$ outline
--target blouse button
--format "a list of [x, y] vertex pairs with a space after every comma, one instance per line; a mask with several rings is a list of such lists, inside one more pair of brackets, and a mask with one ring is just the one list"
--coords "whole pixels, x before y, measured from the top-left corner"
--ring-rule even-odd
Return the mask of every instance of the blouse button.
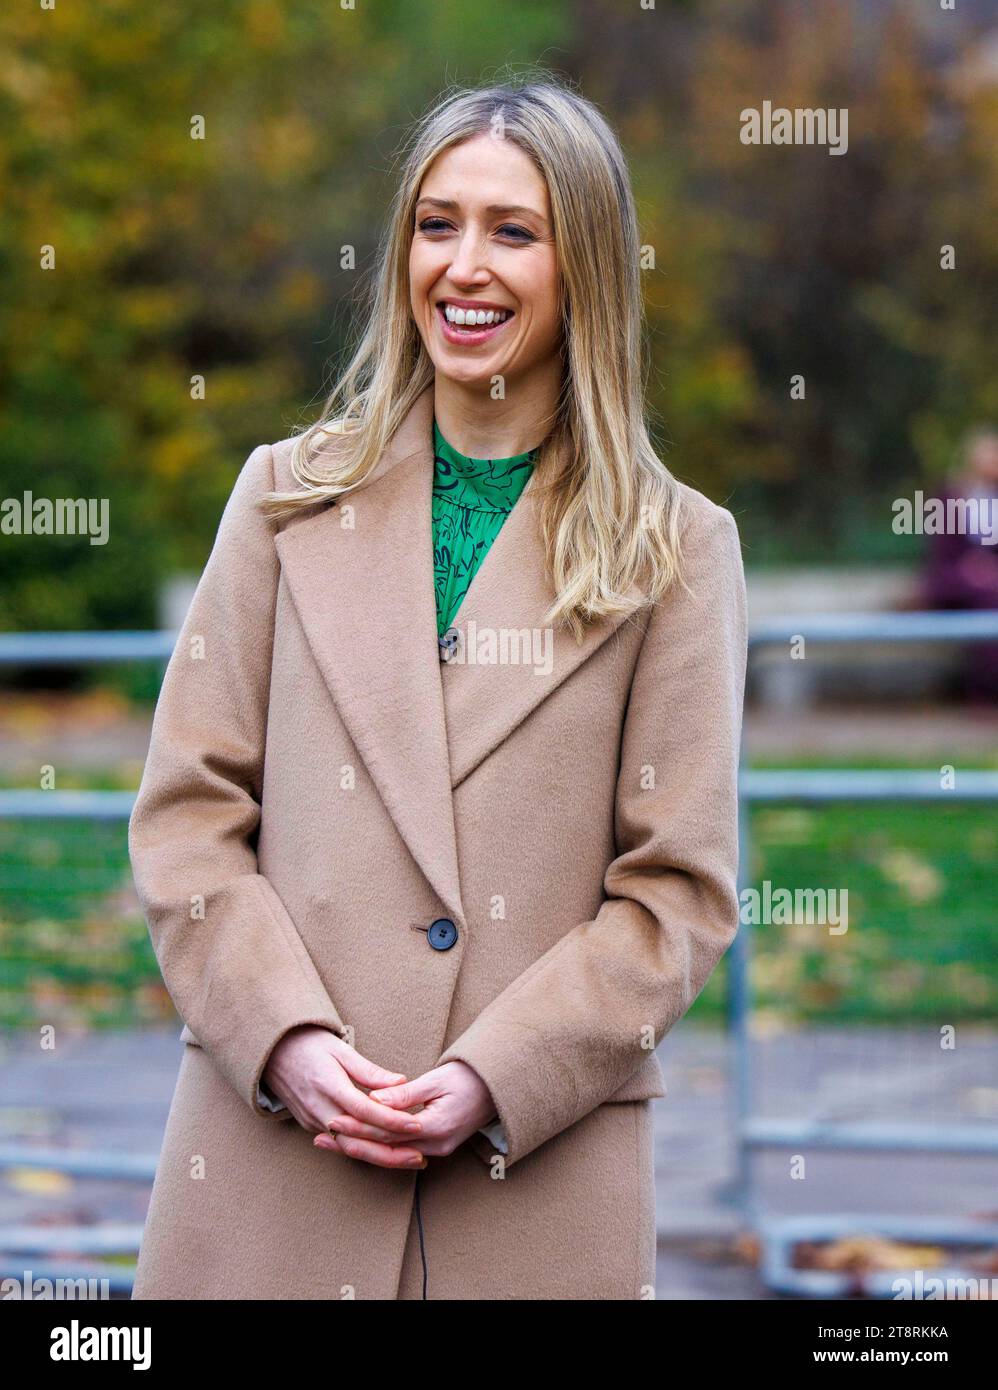
[[450, 660], [456, 651], [460, 635], [459, 630], [452, 626], [442, 635], [438, 639], [440, 660], [445, 662]]

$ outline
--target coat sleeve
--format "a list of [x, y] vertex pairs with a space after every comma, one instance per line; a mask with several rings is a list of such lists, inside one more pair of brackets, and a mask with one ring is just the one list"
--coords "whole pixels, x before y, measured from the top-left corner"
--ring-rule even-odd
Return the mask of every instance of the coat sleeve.
[[[746, 592], [738, 531], [731, 513], [703, 499], [684, 529], [681, 548], [689, 594], [675, 584], [653, 607], [636, 664], [623, 726], [615, 805], [615, 858], [604, 873], [605, 898], [594, 920], [576, 926], [502, 991], [442, 1053], [438, 1064], [460, 1059], [475, 1069], [489, 1088], [507, 1139], [507, 1168], [611, 1097], [691, 1006], [738, 930], [738, 765], [747, 652]], [[487, 1146], [471, 1146], [488, 1163]]]
[[279, 564], [271, 525], [255, 506], [256, 498], [273, 487], [273, 459], [270, 445], [255, 448], [243, 466], [223, 512], [216, 538], [165, 672], [153, 722], [149, 752], [128, 828], [129, 851], [136, 888], [166, 987], [191, 1032], [253, 1111], [262, 1118], [287, 1119], [291, 1112], [261, 1106], [258, 1085], [272, 1048], [288, 1030], [302, 1024], [318, 1024], [342, 1035], [344, 1026], [291, 918], [270, 881], [259, 870], [256, 853]]

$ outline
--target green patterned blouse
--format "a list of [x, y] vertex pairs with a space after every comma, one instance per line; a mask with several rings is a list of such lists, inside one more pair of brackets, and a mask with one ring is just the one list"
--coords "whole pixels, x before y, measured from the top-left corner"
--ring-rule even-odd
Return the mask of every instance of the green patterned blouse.
[[530, 477], [539, 448], [505, 459], [475, 459], [462, 454], [448, 444], [433, 420], [434, 474], [432, 497], [432, 521], [438, 638], [450, 625], [484, 557]]

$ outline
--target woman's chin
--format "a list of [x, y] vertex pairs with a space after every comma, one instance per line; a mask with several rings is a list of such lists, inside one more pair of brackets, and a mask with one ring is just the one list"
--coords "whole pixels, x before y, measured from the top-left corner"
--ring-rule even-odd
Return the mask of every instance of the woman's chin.
[[442, 360], [434, 360], [435, 372], [437, 376], [451, 381], [457, 385], [490, 389], [496, 375], [503, 375], [501, 367], [497, 364], [446, 359]]

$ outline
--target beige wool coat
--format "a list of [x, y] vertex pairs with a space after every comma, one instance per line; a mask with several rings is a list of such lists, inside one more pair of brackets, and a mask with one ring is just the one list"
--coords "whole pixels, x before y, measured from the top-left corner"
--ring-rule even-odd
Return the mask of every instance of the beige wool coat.
[[[629, 619], [598, 622], [578, 646], [571, 632], [541, 628], [551, 599], [532, 488], [525, 488], [484, 559], [454, 620], [465, 641], [449, 663], [438, 655], [431, 532], [433, 387], [419, 397], [369, 480], [341, 501], [270, 523], [253, 504], [268, 489], [293, 489], [288, 441], [257, 447], [241, 469], [165, 676], [128, 839], [135, 880], [165, 983], [184, 1021], [182, 1054], [138, 1264], [136, 1299], [412, 1299], [445, 1299], [636, 1299], [654, 1297], [655, 1226], [651, 1099], [666, 1094], [655, 1046], [689, 1008], [737, 931], [737, 769], [746, 657], [746, 599], [739, 537], [731, 513], [682, 484], [686, 583]], [[423, 1170], [389, 1171], [319, 1148], [288, 1112], [264, 1109], [256, 1089], [273, 1047], [290, 1028], [306, 1022], [335, 1030], [376, 1063], [414, 1078], [443, 1061], [463, 1059], [488, 1083], [509, 1144], [503, 1158], [481, 1132]], [[453, 945], [435, 950], [428, 927], [442, 919], [453, 925]]]

